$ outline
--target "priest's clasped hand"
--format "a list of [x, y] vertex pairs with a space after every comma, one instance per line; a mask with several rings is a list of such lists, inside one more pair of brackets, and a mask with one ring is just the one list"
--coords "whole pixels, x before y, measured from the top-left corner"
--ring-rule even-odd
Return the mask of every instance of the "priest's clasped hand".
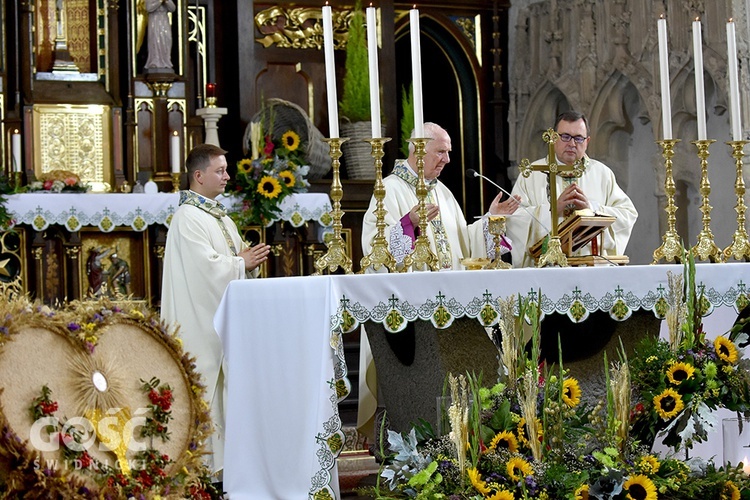
[[[439, 206], [435, 204], [430, 203], [426, 203], [425, 206], [427, 210], [427, 220], [428, 222], [434, 219], [439, 213]], [[419, 223], [419, 205], [415, 205], [409, 212], [409, 218], [412, 224], [415, 228]]]
[[566, 216], [570, 214], [571, 211], [591, 208], [588, 199], [581, 188], [577, 184], [573, 183], [566, 188], [558, 198], [557, 205], [557, 210], [558, 214]]
[[271, 247], [264, 243], [258, 243], [258, 244], [243, 250], [238, 254], [245, 260], [245, 268], [247, 271], [251, 271], [267, 260]]

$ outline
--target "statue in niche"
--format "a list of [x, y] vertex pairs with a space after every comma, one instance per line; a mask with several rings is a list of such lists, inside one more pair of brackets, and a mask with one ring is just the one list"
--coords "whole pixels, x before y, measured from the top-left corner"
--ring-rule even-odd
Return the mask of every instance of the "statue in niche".
[[104, 249], [100, 247], [92, 247], [89, 251], [89, 256], [86, 263], [86, 271], [89, 284], [89, 288], [88, 292], [91, 297], [100, 297], [103, 291], [102, 288], [106, 275], [106, 271], [103, 266], [102, 261], [114, 251], [108, 248]]
[[173, 73], [173, 67], [171, 59], [172, 41], [172, 30], [169, 15], [177, 10], [173, 0], [145, 0], [145, 7], [148, 14], [148, 26], [147, 30], [148, 42], [148, 57], [145, 66], [146, 69], [168, 71]]
[[109, 269], [109, 291], [115, 296], [129, 296], [131, 292], [130, 284], [131, 280], [129, 265], [125, 260], [119, 257], [116, 251], [110, 256], [111, 266]]

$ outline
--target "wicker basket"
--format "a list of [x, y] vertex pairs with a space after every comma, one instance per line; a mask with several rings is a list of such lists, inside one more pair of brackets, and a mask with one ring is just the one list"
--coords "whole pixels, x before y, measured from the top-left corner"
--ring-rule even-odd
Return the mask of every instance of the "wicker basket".
[[366, 180], [375, 178], [374, 161], [371, 152], [371, 145], [365, 140], [372, 137], [371, 121], [361, 121], [357, 122], [341, 122], [341, 135], [350, 139], [341, 145], [343, 161], [346, 172], [349, 179], [353, 179]]
[[[269, 98], [262, 109], [253, 117], [252, 122], [262, 123], [264, 130], [268, 130], [273, 124], [272, 136], [274, 140], [280, 139], [285, 132], [292, 130], [299, 135], [302, 146], [305, 152], [305, 157], [310, 167], [308, 179], [319, 179], [325, 176], [331, 169], [331, 162], [328, 145], [321, 139], [325, 138], [310, 120], [306, 112], [296, 104], [278, 98]], [[251, 149], [251, 141], [250, 124], [247, 125], [243, 139], [243, 149], [246, 155]]]

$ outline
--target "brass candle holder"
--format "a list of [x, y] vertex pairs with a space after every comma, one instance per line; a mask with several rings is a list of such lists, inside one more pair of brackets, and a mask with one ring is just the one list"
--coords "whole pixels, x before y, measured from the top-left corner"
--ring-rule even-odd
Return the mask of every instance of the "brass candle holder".
[[329, 138], [324, 140], [329, 146], [329, 154], [332, 160], [332, 170], [333, 174], [330, 193], [330, 197], [333, 203], [331, 215], [333, 220], [333, 235], [328, 244], [328, 251], [315, 261], [316, 274], [321, 274], [327, 267], [329, 273], [333, 273], [340, 267], [348, 274], [352, 274], [352, 259], [346, 252], [346, 248], [342, 236], [342, 225], [341, 220], [344, 213], [341, 209], [341, 200], [344, 195], [339, 172], [340, 168], [341, 146], [348, 138]]
[[488, 232], [493, 235], [493, 241], [494, 245], [495, 257], [493, 261], [484, 268], [486, 269], [510, 269], [512, 266], [501, 259], [501, 251], [502, 249], [501, 240], [505, 233], [506, 221], [506, 217], [501, 215], [490, 215], [488, 219]]
[[667, 262], [681, 263], [682, 259], [682, 247], [679, 236], [676, 230], [676, 215], [677, 207], [674, 201], [676, 190], [673, 176], [672, 163], [672, 159], [674, 155], [674, 147], [680, 139], [666, 139], [656, 142], [662, 147], [662, 155], [665, 161], [665, 169], [666, 173], [665, 184], [665, 192], [667, 196], [667, 206], [665, 209], [668, 215], [667, 220], [668, 228], [666, 232], [662, 237], [663, 242], [661, 246], [654, 251], [652, 264], [656, 264], [663, 259]]
[[700, 190], [702, 201], [700, 209], [702, 213], [702, 229], [699, 235], [696, 245], [691, 248], [692, 255], [698, 260], [714, 262], [723, 262], [723, 251], [715, 244], [713, 235], [710, 226], [711, 219], [710, 215], [712, 208], [709, 202], [709, 196], [711, 189], [707, 171], [708, 167], [709, 146], [716, 140], [696, 140], [698, 141], [690, 141], [697, 146], [701, 167], [701, 175]]
[[382, 266], [392, 272], [397, 271], [397, 262], [391, 253], [388, 248], [388, 243], [385, 237], [385, 230], [386, 226], [385, 217], [387, 213], [383, 201], [385, 197], [385, 188], [383, 183], [382, 170], [382, 159], [384, 155], [383, 145], [391, 139], [390, 138], [377, 138], [365, 139], [371, 146], [371, 154], [375, 162], [375, 170], [374, 197], [376, 201], [376, 209], [374, 213], [376, 220], [376, 234], [372, 242], [371, 251], [361, 259], [360, 263], [361, 273], [370, 267], [377, 272]]
[[424, 175], [424, 158], [426, 154], [426, 145], [430, 138], [411, 138], [410, 141], [414, 144], [418, 173], [418, 180], [416, 190], [416, 194], [418, 201], [419, 229], [420, 231], [414, 244], [414, 248], [411, 254], [407, 255], [404, 260], [404, 268], [407, 269], [410, 267], [414, 270], [431, 270], [436, 271], [439, 269], [437, 256], [432, 252], [427, 235], [427, 210], [425, 201], [428, 193]]
[[735, 210], [737, 214], [737, 219], [738, 227], [734, 234], [732, 243], [722, 251], [725, 261], [730, 259], [750, 261], [750, 243], [747, 232], [745, 228], [745, 215], [746, 207], [744, 202], [745, 186], [743, 176], [743, 165], [744, 147], [749, 141], [742, 140], [727, 142], [732, 148], [732, 155], [735, 160], [736, 171], [735, 192], [737, 199]]
[[171, 173], [172, 186], [173, 188], [171, 192], [175, 193], [179, 192], [180, 182], [180, 178], [181, 174], [179, 173]]

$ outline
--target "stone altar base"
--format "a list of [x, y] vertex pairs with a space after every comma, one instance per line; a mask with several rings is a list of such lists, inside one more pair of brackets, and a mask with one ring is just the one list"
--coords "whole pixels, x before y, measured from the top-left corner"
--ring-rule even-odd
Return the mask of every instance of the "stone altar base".
[[[467, 372], [482, 373], [483, 386], [491, 386], [497, 381], [499, 367], [498, 352], [486, 331], [476, 319], [458, 318], [448, 329], [440, 330], [424, 320], [410, 323], [404, 331], [395, 334], [387, 332], [381, 324], [367, 323], [366, 328], [377, 372], [381, 404], [387, 411], [388, 427], [393, 431], [408, 432], [412, 424], [421, 418], [431, 423], [437, 431], [437, 397], [441, 396], [446, 375], [451, 372], [455, 375]], [[579, 381], [582, 391], [582, 400], [592, 406], [605, 396], [604, 351], [609, 361], [619, 360], [618, 350], [621, 340], [629, 358], [633, 356], [634, 349], [643, 337], [659, 335], [660, 321], [649, 311], [636, 311], [628, 320], [621, 322], [610, 321], [605, 314], [593, 315], [582, 324], [574, 324], [559, 315], [554, 319], [550, 317], [543, 328], [543, 346], [555, 345], [554, 351], [546, 350], [551, 370], [556, 370], [557, 359], [557, 330], [561, 335], [564, 367]]]
[[442, 395], [444, 381], [449, 371], [456, 375], [467, 372], [481, 373], [485, 385], [492, 385], [497, 378], [499, 365], [497, 350], [485, 330], [476, 319], [458, 317], [448, 329], [438, 330], [428, 321], [419, 321], [411, 323], [401, 332], [395, 334], [385, 331], [383, 325], [367, 322], [366, 329], [377, 372], [379, 389], [386, 410], [390, 430], [408, 432], [412, 422], [417, 422], [421, 418], [431, 423], [435, 430], [437, 421], [436, 398]]

